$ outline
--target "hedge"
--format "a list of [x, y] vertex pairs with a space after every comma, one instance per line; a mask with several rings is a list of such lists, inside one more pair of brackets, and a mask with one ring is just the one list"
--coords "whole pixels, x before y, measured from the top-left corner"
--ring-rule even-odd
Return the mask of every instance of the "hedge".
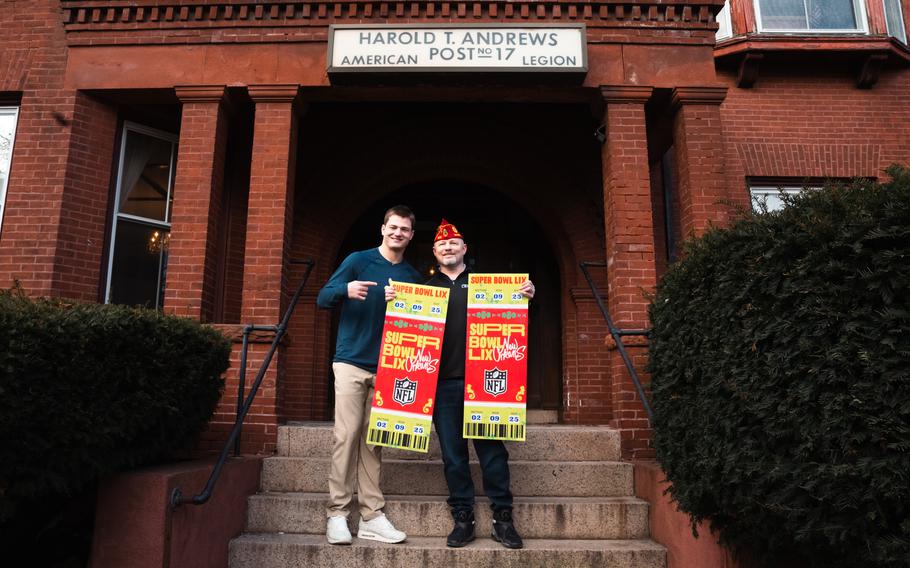
[[661, 281], [649, 311], [654, 331], [650, 352], [656, 453], [671, 485], [671, 495], [694, 522], [708, 520], [725, 544], [759, 557], [767, 566], [794, 557], [797, 565], [835, 567], [910, 566], [910, 170], [893, 167], [887, 184], [861, 181], [785, 197], [786, 207], [778, 212], [745, 215], [726, 229], [712, 229], [701, 238], [688, 243], [683, 259], [672, 266]]
[[228, 366], [230, 344], [220, 333], [195, 322], [145, 309], [120, 306], [71, 303], [55, 300], [29, 300], [16, 290], [0, 293], [0, 440], [0, 521], [11, 519], [19, 508], [53, 495], [74, 495], [107, 473], [164, 459], [175, 450], [190, 445], [211, 417], [223, 387], [222, 375]]

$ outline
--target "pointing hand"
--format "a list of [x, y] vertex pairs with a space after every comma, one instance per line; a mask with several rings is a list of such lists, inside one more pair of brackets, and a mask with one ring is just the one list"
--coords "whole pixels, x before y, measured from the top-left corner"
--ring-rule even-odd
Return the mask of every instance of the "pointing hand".
[[366, 299], [370, 287], [378, 285], [376, 282], [368, 281], [360, 281], [356, 280], [348, 283], [347, 290], [348, 288], [348, 298], [363, 301]]

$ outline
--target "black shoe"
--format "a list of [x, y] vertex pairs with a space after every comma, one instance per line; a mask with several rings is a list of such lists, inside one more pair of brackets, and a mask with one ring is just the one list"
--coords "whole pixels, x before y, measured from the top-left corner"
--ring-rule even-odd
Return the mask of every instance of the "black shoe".
[[512, 549], [519, 549], [523, 548], [523, 542], [520, 536], [517, 532], [512, 521], [511, 510], [502, 510], [494, 512], [492, 536], [493, 540], [502, 544], [507, 548]]
[[449, 547], [458, 548], [464, 546], [475, 539], [475, 521], [473, 511], [453, 511], [454, 527], [448, 536], [446, 545]]

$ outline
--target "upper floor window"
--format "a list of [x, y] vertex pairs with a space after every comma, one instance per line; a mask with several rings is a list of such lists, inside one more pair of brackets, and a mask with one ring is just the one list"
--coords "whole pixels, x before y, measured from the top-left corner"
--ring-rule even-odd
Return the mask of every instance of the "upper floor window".
[[907, 39], [903, 16], [902, 8], [900, 0], [883, 0], [887, 31], [889, 35], [906, 44]]
[[15, 135], [19, 111], [18, 107], [4, 107], [0, 106], [0, 228], [2, 228], [2, 222], [5, 205], [5, 200], [7, 191], [8, 179], [11, 166], [13, 149], [15, 140]]
[[732, 25], [731, 21], [729, 0], [728, 0], [722, 9], [717, 15], [716, 20], [719, 26], [718, 30], [716, 33], [716, 39], [718, 41], [732, 37]]
[[755, 0], [757, 22], [759, 31], [784, 32], [841, 33], [864, 33], [866, 29], [863, 0]]
[[153, 308], [162, 308], [165, 285], [171, 223], [171, 207], [173, 199], [173, 184], [178, 138], [172, 134], [127, 122], [124, 127], [118, 172], [115, 208], [112, 230], [106, 301], [110, 303], [147, 306]]

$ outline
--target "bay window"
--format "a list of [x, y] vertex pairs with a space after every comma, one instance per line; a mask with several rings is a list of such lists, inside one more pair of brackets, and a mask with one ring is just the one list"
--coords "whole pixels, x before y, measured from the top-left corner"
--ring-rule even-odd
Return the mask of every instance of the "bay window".
[[907, 39], [903, 16], [902, 8], [900, 0], [883, 0], [886, 24], [888, 35], [893, 37], [906, 44]]
[[755, 0], [756, 15], [759, 31], [768, 32], [784, 32], [841, 33], [866, 33], [866, 28], [863, 0]]

